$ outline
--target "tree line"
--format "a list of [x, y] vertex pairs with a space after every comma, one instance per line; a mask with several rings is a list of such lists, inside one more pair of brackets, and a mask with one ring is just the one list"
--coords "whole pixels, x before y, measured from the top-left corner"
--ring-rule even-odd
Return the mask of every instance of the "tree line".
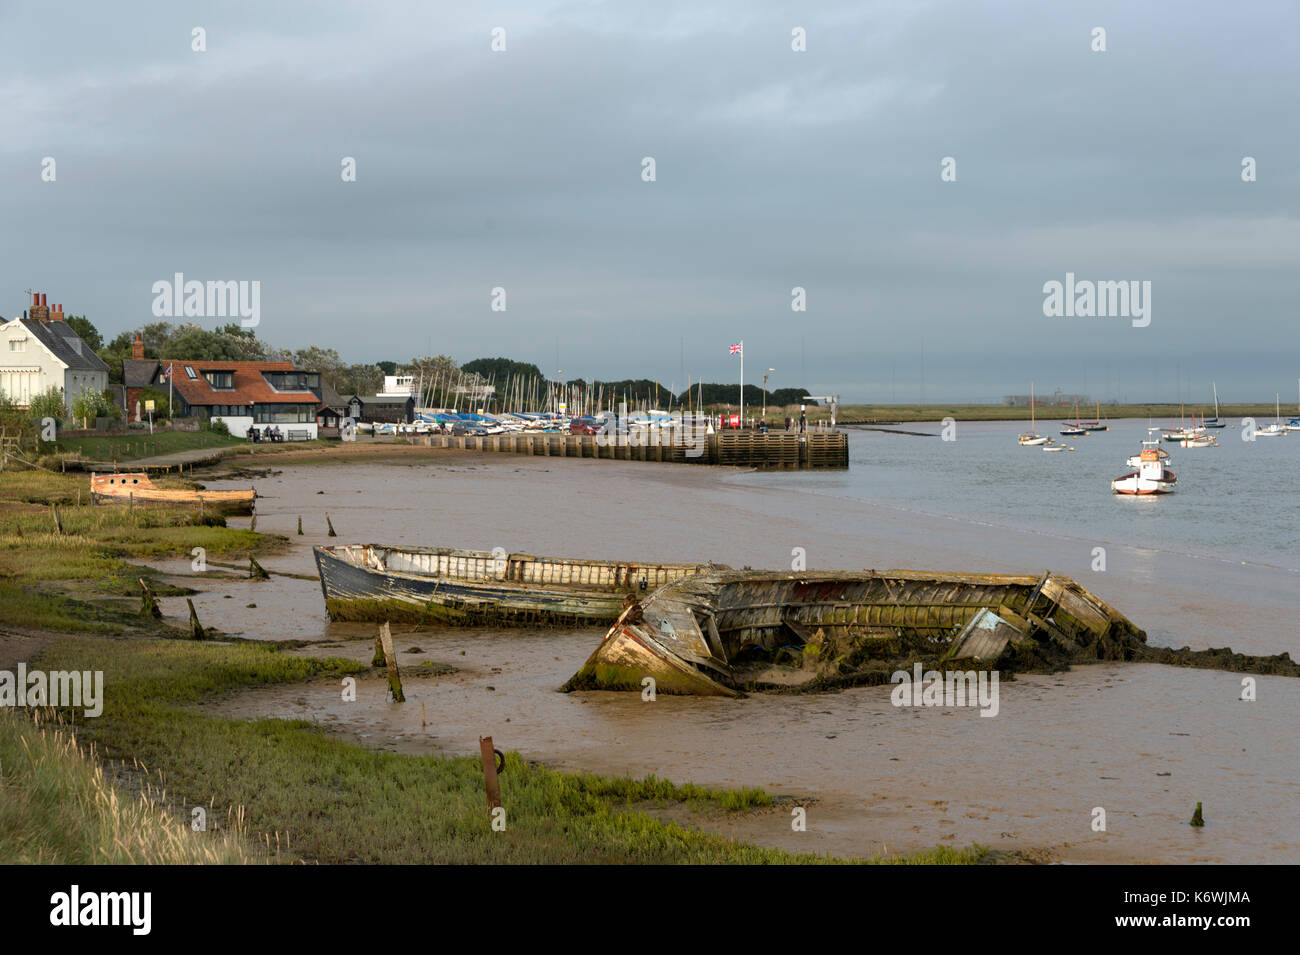
[[[382, 390], [384, 375], [410, 375], [417, 379], [422, 401], [435, 406], [451, 406], [491, 384], [501, 397], [507, 381], [513, 394], [538, 395], [553, 393], [557, 383], [545, 377], [537, 365], [501, 357], [479, 358], [460, 364], [447, 355], [413, 357], [405, 362], [387, 360], [370, 363], [349, 363], [334, 349], [311, 345], [298, 349], [278, 349], [257, 338], [255, 332], [234, 322], [212, 329], [193, 323], [150, 322], [137, 329], [121, 333], [107, 343], [88, 317], [71, 315], [67, 322], [109, 367], [109, 383], [122, 384], [124, 360], [131, 358], [135, 335], [141, 336], [145, 358], [202, 361], [288, 361], [298, 368], [319, 372], [323, 382], [341, 396], [373, 395]], [[737, 384], [699, 383], [677, 394], [650, 379], [588, 380], [577, 378], [565, 383], [565, 393], [586, 392], [614, 403], [626, 399], [630, 404], [664, 407], [735, 405], [740, 397]], [[804, 388], [784, 388], [767, 391], [748, 383], [744, 390], [745, 405], [779, 407], [803, 403]]]

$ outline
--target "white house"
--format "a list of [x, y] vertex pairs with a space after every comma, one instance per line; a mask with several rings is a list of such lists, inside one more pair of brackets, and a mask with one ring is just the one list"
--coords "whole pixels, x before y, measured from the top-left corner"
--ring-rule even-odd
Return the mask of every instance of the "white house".
[[28, 405], [33, 397], [44, 393], [52, 387], [60, 389], [69, 415], [75, 398], [83, 391], [104, 391], [108, 386], [108, 367], [65, 321], [61, 304], [51, 309], [45, 304], [46, 294], [33, 292], [33, 303], [27, 316], [0, 322], [0, 392], [20, 407]]

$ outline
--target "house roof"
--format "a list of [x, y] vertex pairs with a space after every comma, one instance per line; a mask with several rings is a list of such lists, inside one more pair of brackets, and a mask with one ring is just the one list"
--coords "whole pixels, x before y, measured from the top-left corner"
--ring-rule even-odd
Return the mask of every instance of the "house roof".
[[[189, 361], [162, 359], [158, 362], [164, 370], [170, 366], [173, 370], [171, 385], [190, 406], [262, 404], [310, 404], [315, 406], [320, 403], [314, 393], [308, 390], [277, 391], [261, 376], [264, 371], [296, 371], [291, 362], [203, 361]], [[204, 377], [204, 372], [227, 371], [233, 372], [233, 389], [214, 389]], [[192, 369], [195, 374], [191, 379], [188, 369]], [[166, 386], [166, 379], [162, 379], [162, 386]]]
[[322, 379], [321, 388], [321, 401], [322, 405], [329, 408], [342, 409], [346, 407], [347, 400], [343, 397], [330, 385]]
[[153, 386], [161, 364], [155, 359], [123, 359], [123, 377], [124, 385], [129, 388], [139, 388]]
[[108, 372], [108, 367], [65, 321], [51, 320], [48, 324], [36, 319], [24, 318], [19, 319], [27, 330], [62, 363], [68, 368], [74, 370]]
[[353, 397], [360, 401], [365, 405], [404, 405], [414, 400], [414, 395], [390, 396], [386, 395], [364, 396], [353, 395]]

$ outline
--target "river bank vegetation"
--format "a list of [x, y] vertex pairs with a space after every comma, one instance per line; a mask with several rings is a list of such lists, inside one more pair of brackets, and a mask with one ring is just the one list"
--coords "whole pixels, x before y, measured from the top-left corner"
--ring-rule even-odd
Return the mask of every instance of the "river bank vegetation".
[[[342, 678], [381, 681], [382, 672], [347, 658], [307, 656], [277, 645], [233, 639], [194, 641], [177, 627], [142, 611], [140, 579], [159, 595], [187, 593], [143, 561], [187, 556], [200, 545], [210, 557], [265, 555], [287, 546], [286, 539], [225, 526], [223, 518], [175, 508], [90, 507], [83, 475], [9, 470], [0, 479], [0, 670], [22, 661], [30, 668], [104, 672], [103, 714], [90, 720], [76, 709], [7, 712], [0, 721], [0, 862], [624, 863], [808, 863], [844, 861], [745, 844], [707, 832], [709, 820], [726, 814], [769, 814], [772, 827], [789, 827], [790, 807], [759, 789], [718, 790], [672, 782], [558, 772], [508, 753], [500, 785], [507, 816], [504, 831], [492, 828], [478, 759], [404, 755], [379, 751], [336, 737], [310, 721], [225, 719], [205, 714], [204, 703], [243, 689], [278, 684], [302, 685], [304, 694], [339, 694]], [[892, 863], [964, 864], [991, 860], [988, 850], [975, 846], [863, 860]], [[689, 823], [660, 821], [646, 810], [672, 809]], [[204, 831], [191, 832], [195, 809], [203, 809]]]

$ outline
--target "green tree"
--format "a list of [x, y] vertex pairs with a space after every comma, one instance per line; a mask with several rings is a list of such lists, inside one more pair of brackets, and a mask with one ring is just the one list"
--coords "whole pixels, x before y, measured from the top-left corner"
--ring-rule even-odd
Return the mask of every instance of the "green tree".
[[147, 419], [146, 403], [150, 400], [155, 401], [155, 408], [153, 414], [155, 420], [168, 419], [172, 416], [167, 392], [151, 388], [143, 388], [140, 397], [141, 414]]
[[501, 388], [509, 378], [524, 379], [539, 379], [543, 377], [541, 371], [535, 364], [520, 362], [501, 357], [496, 358], [481, 358], [470, 361], [461, 366], [461, 370], [467, 373], [475, 373], [488, 380], [494, 380]]
[[72, 315], [66, 317], [66, 322], [91, 349], [97, 352], [104, 344], [101, 334], [89, 320], [83, 315]]

